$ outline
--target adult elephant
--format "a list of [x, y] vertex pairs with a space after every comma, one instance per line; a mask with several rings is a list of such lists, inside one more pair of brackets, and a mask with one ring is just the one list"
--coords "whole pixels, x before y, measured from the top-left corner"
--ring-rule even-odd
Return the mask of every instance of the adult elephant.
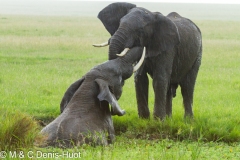
[[139, 116], [143, 118], [149, 118], [150, 114], [148, 106], [148, 89], [149, 81], [147, 76], [147, 72], [153, 78], [153, 87], [155, 95], [154, 110], [154, 117], [157, 118], [164, 119], [166, 115], [171, 116], [172, 112], [172, 99], [176, 93], [176, 89], [180, 84], [185, 112], [185, 116], [193, 117], [192, 104], [193, 106], [193, 93], [198, 71], [201, 63], [202, 51], [202, 41], [200, 29], [190, 20], [181, 16], [177, 13], [173, 12], [165, 16], [158, 12], [151, 12], [143, 8], [137, 7], [133, 4], [127, 3], [113, 3], [106, 7], [101, 11], [99, 12], [98, 17], [111, 35], [111, 37], [107, 43], [94, 46], [104, 46], [109, 44], [109, 59], [113, 59], [117, 57], [116, 54], [124, 54], [130, 47], [130, 49], [136, 46], [146, 46], [146, 54], [145, 63], [135, 75], [135, 83], [138, 111]]
[[[46, 146], [65, 147], [70, 147], [80, 145], [84, 143], [88, 143], [96, 145], [105, 145], [113, 142], [114, 138], [114, 128], [111, 115], [116, 115], [121, 116], [125, 114], [125, 111], [120, 108], [117, 101], [120, 97], [122, 92], [122, 88], [124, 84], [124, 80], [130, 77], [134, 71], [136, 71], [140, 66], [144, 59], [145, 53], [141, 47], [136, 47], [123, 57], [108, 61], [93, 68], [85, 75], [70, 86], [65, 93], [62, 99], [61, 108], [62, 113], [53, 121], [44, 128], [42, 129], [41, 133], [47, 135], [46, 142]], [[138, 60], [139, 62], [136, 66], [132, 67]], [[111, 111], [109, 108], [109, 103], [111, 106]], [[143, 51], [143, 56], [140, 56]]]

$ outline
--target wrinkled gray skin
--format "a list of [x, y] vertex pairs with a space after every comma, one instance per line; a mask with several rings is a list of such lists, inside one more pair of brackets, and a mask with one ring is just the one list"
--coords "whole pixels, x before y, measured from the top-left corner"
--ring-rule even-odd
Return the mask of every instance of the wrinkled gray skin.
[[[96, 66], [92, 69], [80, 79], [78, 80], [69, 87], [65, 93], [60, 106], [62, 113], [52, 122], [42, 129], [41, 133], [45, 134], [47, 135], [46, 146], [65, 147], [77, 146], [84, 143], [88, 143], [96, 145], [105, 145], [113, 142], [114, 138], [114, 128], [111, 115], [116, 115], [121, 116], [125, 114], [125, 111], [120, 108], [117, 102], [122, 93], [122, 88], [124, 84], [124, 80], [128, 79], [133, 73], [133, 64], [139, 60], [143, 51], [142, 47], [136, 47], [130, 51], [123, 57], [108, 61], [102, 64]], [[112, 106], [110, 111], [109, 104]]]
[[101, 11], [99, 13], [98, 17], [102, 22], [112, 37], [108, 40], [109, 46], [109, 59], [112, 59], [116, 58], [116, 54], [122, 52], [126, 48], [132, 48], [136, 46], [146, 46], [146, 52], [145, 65], [142, 66], [138, 73], [135, 74], [135, 85], [139, 117], [145, 118], [149, 118], [150, 114], [148, 106], [148, 91], [149, 81], [147, 76], [147, 72], [152, 77], [153, 81], [153, 88], [155, 93], [154, 116], [156, 118], [164, 119], [166, 115], [171, 116], [172, 112], [172, 99], [176, 94], [176, 90], [179, 84], [181, 86], [181, 90], [185, 112], [185, 117], [193, 117], [192, 104], [193, 106], [193, 95], [196, 78], [201, 63], [202, 51], [202, 40], [201, 33], [198, 27], [190, 20], [181, 16], [177, 13], [173, 12], [165, 16], [158, 12], [151, 12], [143, 8], [137, 7], [133, 4], [127, 3], [113, 3], [106, 7]]

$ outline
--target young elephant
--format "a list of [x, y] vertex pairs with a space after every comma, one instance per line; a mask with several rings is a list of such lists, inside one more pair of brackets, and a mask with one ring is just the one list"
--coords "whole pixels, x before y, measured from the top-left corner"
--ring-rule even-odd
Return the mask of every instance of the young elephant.
[[[122, 87], [124, 84], [124, 80], [128, 79], [132, 74], [132, 73], [138, 69], [143, 61], [145, 54], [145, 47], [143, 51], [142, 47], [137, 47], [132, 49], [125, 56], [112, 60], [110, 60], [93, 68], [84, 76], [69, 87], [63, 97], [61, 104], [61, 114], [53, 121], [44, 128], [42, 129], [41, 133], [46, 134], [47, 138], [46, 143], [51, 146], [60, 147], [70, 147], [80, 145], [84, 143], [89, 143], [99, 145], [99, 144], [106, 145], [113, 142], [114, 138], [114, 129], [111, 115], [116, 115], [121, 116], [125, 114], [125, 111], [120, 108], [117, 101], [120, 97], [122, 92]], [[139, 60], [139, 62], [134, 68], [133, 64]], [[141, 60], [139, 52], [143, 52]], [[112, 106], [110, 111], [109, 104]]]

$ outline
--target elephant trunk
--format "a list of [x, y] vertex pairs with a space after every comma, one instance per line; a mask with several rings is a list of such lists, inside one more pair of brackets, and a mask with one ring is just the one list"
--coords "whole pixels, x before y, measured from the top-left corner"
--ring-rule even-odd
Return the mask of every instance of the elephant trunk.
[[[133, 48], [129, 50], [125, 56], [119, 57], [118, 56], [118, 60], [120, 60], [122, 62], [120, 67], [122, 70], [122, 77], [124, 80], [130, 78], [134, 71], [135, 72], [141, 66], [144, 60], [145, 54], [145, 52], [143, 52], [143, 47], [133, 47]], [[134, 64], [137, 63], [137, 65]]]
[[118, 58], [117, 54], [121, 53], [124, 50], [126, 41], [127, 39], [127, 37], [124, 29], [120, 28], [119, 28], [111, 38], [109, 49], [109, 60]]
[[125, 56], [123, 56], [124, 61], [126, 61], [128, 63], [133, 64], [139, 61], [143, 54], [143, 47], [133, 47], [133, 48], [129, 50]]

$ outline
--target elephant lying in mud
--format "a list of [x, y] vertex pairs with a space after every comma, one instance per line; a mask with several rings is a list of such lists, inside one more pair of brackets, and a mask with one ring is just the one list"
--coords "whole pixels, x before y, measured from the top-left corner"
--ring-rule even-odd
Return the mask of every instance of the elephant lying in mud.
[[[85, 143], [97, 145], [106, 145], [114, 141], [115, 133], [111, 115], [116, 115], [121, 116], [125, 114], [125, 111], [120, 108], [117, 101], [120, 97], [122, 93], [122, 88], [124, 84], [124, 80], [128, 79], [140, 66], [144, 60], [145, 52], [142, 47], [136, 47], [131, 50], [126, 55], [113, 60], [111, 60], [96, 66], [92, 69], [80, 79], [78, 80], [69, 87], [65, 93], [60, 106], [62, 113], [53, 121], [41, 130], [41, 133], [47, 135], [46, 146], [67, 147], [77, 146]], [[111, 106], [111, 111], [109, 108], [109, 103]], [[134, 67], [132, 65], [138, 62]]]
[[135, 85], [139, 117], [144, 118], [150, 118], [150, 113], [148, 105], [148, 92], [149, 82], [147, 74], [151, 76], [153, 80], [153, 88], [155, 95], [154, 110], [153, 114], [155, 118], [163, 119], [167, 116], [172, 116], [172, 99], [176, 94], [176, 90], [179, 84], [180, 86], [183, 99], [183, 103], [185, 111], [185, 117], [193, 117], [193, 113], [192, 109], [194, 88], [199, 68], [201, 64], [202, 52], [202, 38], [200, 29], [190, 20], [181, 16], [177, 13], [173, 12], [165, 16], [158, 12], [151, 12], [144, 8], [142, 8], [130, 3], [112, 3], [99, 12], [98, 17], [102, 22], [107, 30], [111, 35], [111, 37], [107, 43], [93, 46], [100, 47], [105, 46], [109, 44], [109, 59], [115, 59], [117, 54], [122, 53], [123, 54], [128, 50], [134, 47], [139, 46], [146, 46], [146, 57], [144, 61], [144, 64], [135, 75]]

